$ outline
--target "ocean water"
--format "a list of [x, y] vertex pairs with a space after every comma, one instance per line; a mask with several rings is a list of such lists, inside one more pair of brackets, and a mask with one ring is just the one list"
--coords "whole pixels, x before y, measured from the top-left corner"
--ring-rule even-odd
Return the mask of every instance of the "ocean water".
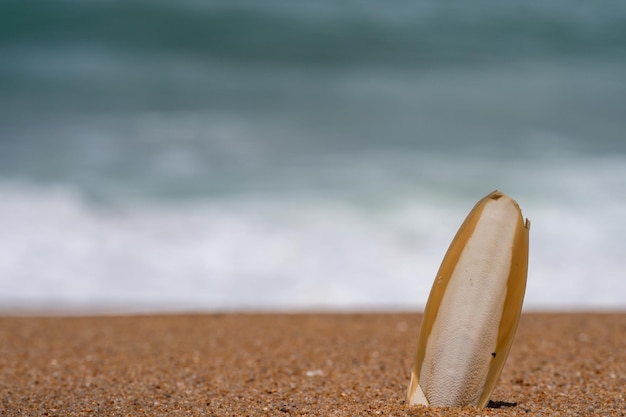
[[0, 3], [0, 311], [80, 311], [373, 310], [423, 309], [438, 266], [452, 237], [475, 202], [496, 188], [515, 198], [532, 223], [526, 310], [626, 310], [626, 6], [622, 1], [419, 1], [227, 1], [5, 0]]

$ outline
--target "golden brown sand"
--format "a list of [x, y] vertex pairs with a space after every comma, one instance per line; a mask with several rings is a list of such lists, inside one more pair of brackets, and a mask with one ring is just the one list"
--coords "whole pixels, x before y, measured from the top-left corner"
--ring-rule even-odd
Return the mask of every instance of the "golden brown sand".
[[406, 407], [404, 398], [417, 340], [420, 318], [418, 314], [278, 314], [274, 315], [225, 314], [217, 315], [101, 317], [77, 318], [0, 317], [0, 415], [57, 416], [432, 416], [513, 416], [581, 415], [626, 416], [626, 314], [528, 314], [523, 316], [511, 353], [492, 397], [491, 407], [484, 409]]

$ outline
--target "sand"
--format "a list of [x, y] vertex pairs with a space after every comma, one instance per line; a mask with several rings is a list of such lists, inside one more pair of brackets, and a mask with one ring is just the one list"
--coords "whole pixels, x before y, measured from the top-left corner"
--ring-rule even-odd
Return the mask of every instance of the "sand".
[[578, 415], [626, 416], [626, 318], [625, 314], [527, 314], [523, 316], [511, 353], [492, 397], [491, 407], [487, 409], [406, 407], [404, 400], [418, 334], [420, 316], [416, 314], [239, 314], [97, 317], [0, 317], [0, 415], [31, 416], [375, 416], [514, 416]]

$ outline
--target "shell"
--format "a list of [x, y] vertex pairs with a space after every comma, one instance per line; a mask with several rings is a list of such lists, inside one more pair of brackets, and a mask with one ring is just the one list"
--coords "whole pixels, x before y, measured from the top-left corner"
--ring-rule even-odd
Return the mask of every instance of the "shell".
[[453, 240], [443, 260], [434, 282], [423, 316], [414, 366], [407, 395], [407, 405], [420, 404], [434, 406], [474, 406], [482, 408], [487, 404], [508, 355], [519, 320], [525, 291], [528, 265], [528, 245], [530, 222], [524, 219], [516, 202], [501, 192], [495, 191], [478, 202], [468, 215]]

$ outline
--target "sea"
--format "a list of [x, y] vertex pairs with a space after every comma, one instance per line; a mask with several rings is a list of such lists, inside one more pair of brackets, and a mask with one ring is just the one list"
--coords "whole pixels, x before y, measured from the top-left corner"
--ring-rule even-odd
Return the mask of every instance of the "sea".
[[626, 311], [626, 5], [625, 1], [403, 0], [1, 0], [0, 5], [0, 312], [32, 311], [82, 313], [272, 311], [411, 311], [423, 309], [442, 257], [465, 216], [478, 200], [496, 188], [515, 199], [531, 222], [529, 271], [524, 311]]

